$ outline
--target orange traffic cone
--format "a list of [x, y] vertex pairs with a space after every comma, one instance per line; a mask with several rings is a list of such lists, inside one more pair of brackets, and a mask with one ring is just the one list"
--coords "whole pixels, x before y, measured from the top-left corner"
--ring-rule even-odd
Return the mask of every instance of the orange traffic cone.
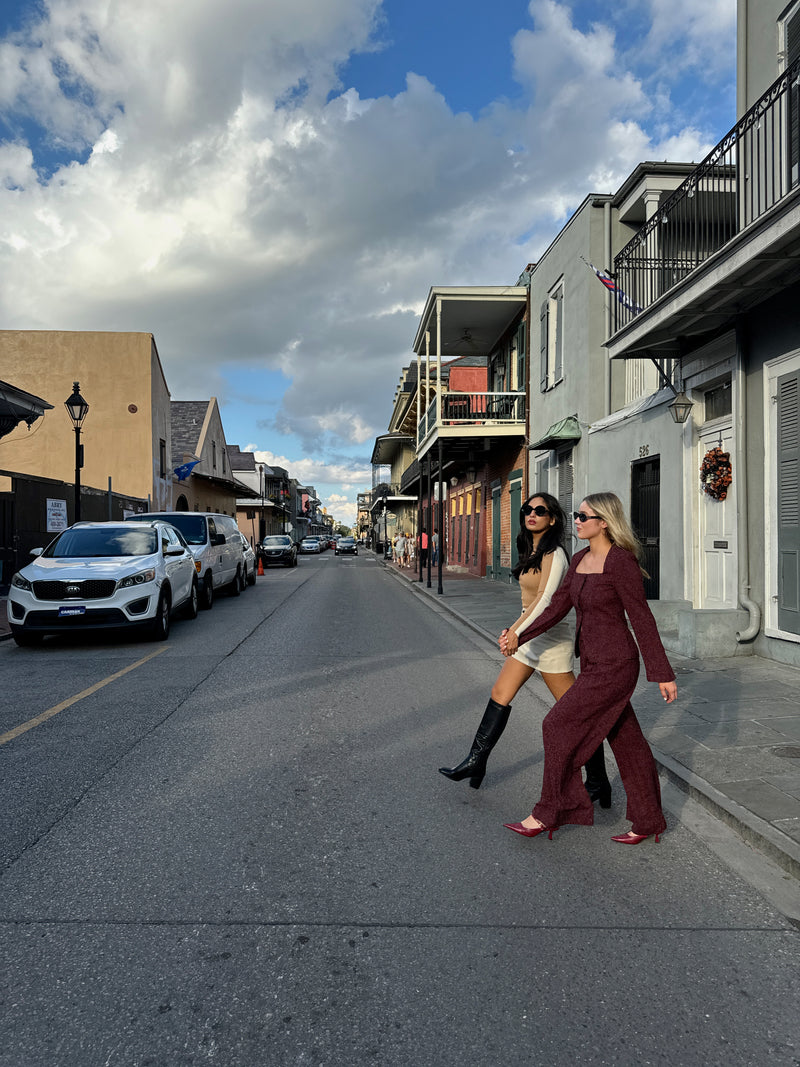
[[264, 572], [263, 561], [259, 555], [258, 565], [257, 576], [264, 576]]

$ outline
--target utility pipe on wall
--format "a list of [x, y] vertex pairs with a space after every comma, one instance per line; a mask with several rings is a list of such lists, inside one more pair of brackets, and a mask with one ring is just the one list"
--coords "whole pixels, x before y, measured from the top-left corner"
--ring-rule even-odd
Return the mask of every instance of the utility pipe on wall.
[[761, 608], [749, 597], [750, 585], [750, 570], [748, 524], [748, 487], [745, 440], [747, 424], [746, 415], [746, 377], [744, 369], [746, 350], [744, 331], [740, 321], [736, 323], [736, 401], [735, 454], [737, 485], [737, 537], [739, 568], [739, 600], [741, 605], [749, 614], [749, 624], [745, 630], [735, 633], [739, 643], [752, 641], [759, 633], [761, 621]]

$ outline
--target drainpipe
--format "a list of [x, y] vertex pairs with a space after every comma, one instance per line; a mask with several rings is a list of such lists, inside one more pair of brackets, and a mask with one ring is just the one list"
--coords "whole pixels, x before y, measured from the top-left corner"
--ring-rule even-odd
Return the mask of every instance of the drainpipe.
[[739, 603], [749, 614], [749, 624], [745, 630], [736, 633], [737, 643], [753, 641], [760, 631], [761, 609], [749, 596], [750, 584], [750, 572], [748, 526], [747, 475], [745, 437], [747, 423], [746, 416], [746, 376], [744, 370], [746, 349], [743, 326], [738, 320], [736, 326], [736, 393], [737, 403], [735, 437], [735, 453], [737, 476], [737, 538], [739, 562]]
[[[603, 206], [604, 220], [604, 261], [605, 269], [613, 275], [614, 265], [612, 259], [611, 208], [610, 200], [606, 199]], [[609, 355], [606, 351], [604, 376], [605, 398], [605, 415], [609, 415], [612, 410], [612, 385], [611, 362]], [[605, 299], [605, 332], [607, 339], [612, 335], [612, 294], [607, 289]]]

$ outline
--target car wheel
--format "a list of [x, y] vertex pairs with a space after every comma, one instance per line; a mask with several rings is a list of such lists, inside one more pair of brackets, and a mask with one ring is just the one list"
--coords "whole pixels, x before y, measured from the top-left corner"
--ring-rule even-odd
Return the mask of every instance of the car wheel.
[[21, 628], [12, 626], [12, 633], [15, 643], [20, 647], [36, 647], [42, 644], [44, 634], [32, 633]]
[[254, 565], [251, 573], [248, 577], [247, 581], [250, 586], [256, 586], [256, 570]]
[[158, 641], [166, 640], [169, 634], [170, 626], [170, 599], [167, 591], [162, 590], [159, 598], [156, 615], [151, 624], [151, 639]]
[[229, 586], [229, 591], [231, 596], [236, 597], [240, 596], [242, 589], [241, 569], [237, 567], [236, 573], [232, 581]]
[[211, 572], [207, 572], [204, 580], [202, 593], [199, 606], [203, 610], [210, 610], [213, 605], [214, 599], [213, 576]]
[[193, 577], [190, 595], [185, 608], [185, 616], [189, 619], [194, 619], [198, 616], [199, 598], [198, 583], [196, 577]]

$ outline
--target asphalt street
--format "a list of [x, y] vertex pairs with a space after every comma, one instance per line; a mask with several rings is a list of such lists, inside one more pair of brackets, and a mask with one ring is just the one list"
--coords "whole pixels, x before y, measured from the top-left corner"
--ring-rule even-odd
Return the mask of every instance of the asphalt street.
[[616, 779], [611, 811], [598, 811], [595, 825], [525, 841], [500, 825], [525, 816], [539, 794], [543, 705], [533, 691], [521, 694], [483, 789], [448, 782], [435, 769], [464, 756], [500, 662], [472, 630], [412, 596], [370, 556], [336, 558], [331, 552], [267, 574], [239, 599], [222, 598], [195, 622], [175, 622], [167, 645], [120, 639], [49, 641], [39, 650], [0, 644], [2, 811], [0, 830], [0, 1067], [220, 1064], [229, 1067], [312, 1065], [697, 1065], [800, 1065], [800, 932], [674, 815], [660, 845], [615, 846], [609, 837], [627, 829], [623, 793]]

